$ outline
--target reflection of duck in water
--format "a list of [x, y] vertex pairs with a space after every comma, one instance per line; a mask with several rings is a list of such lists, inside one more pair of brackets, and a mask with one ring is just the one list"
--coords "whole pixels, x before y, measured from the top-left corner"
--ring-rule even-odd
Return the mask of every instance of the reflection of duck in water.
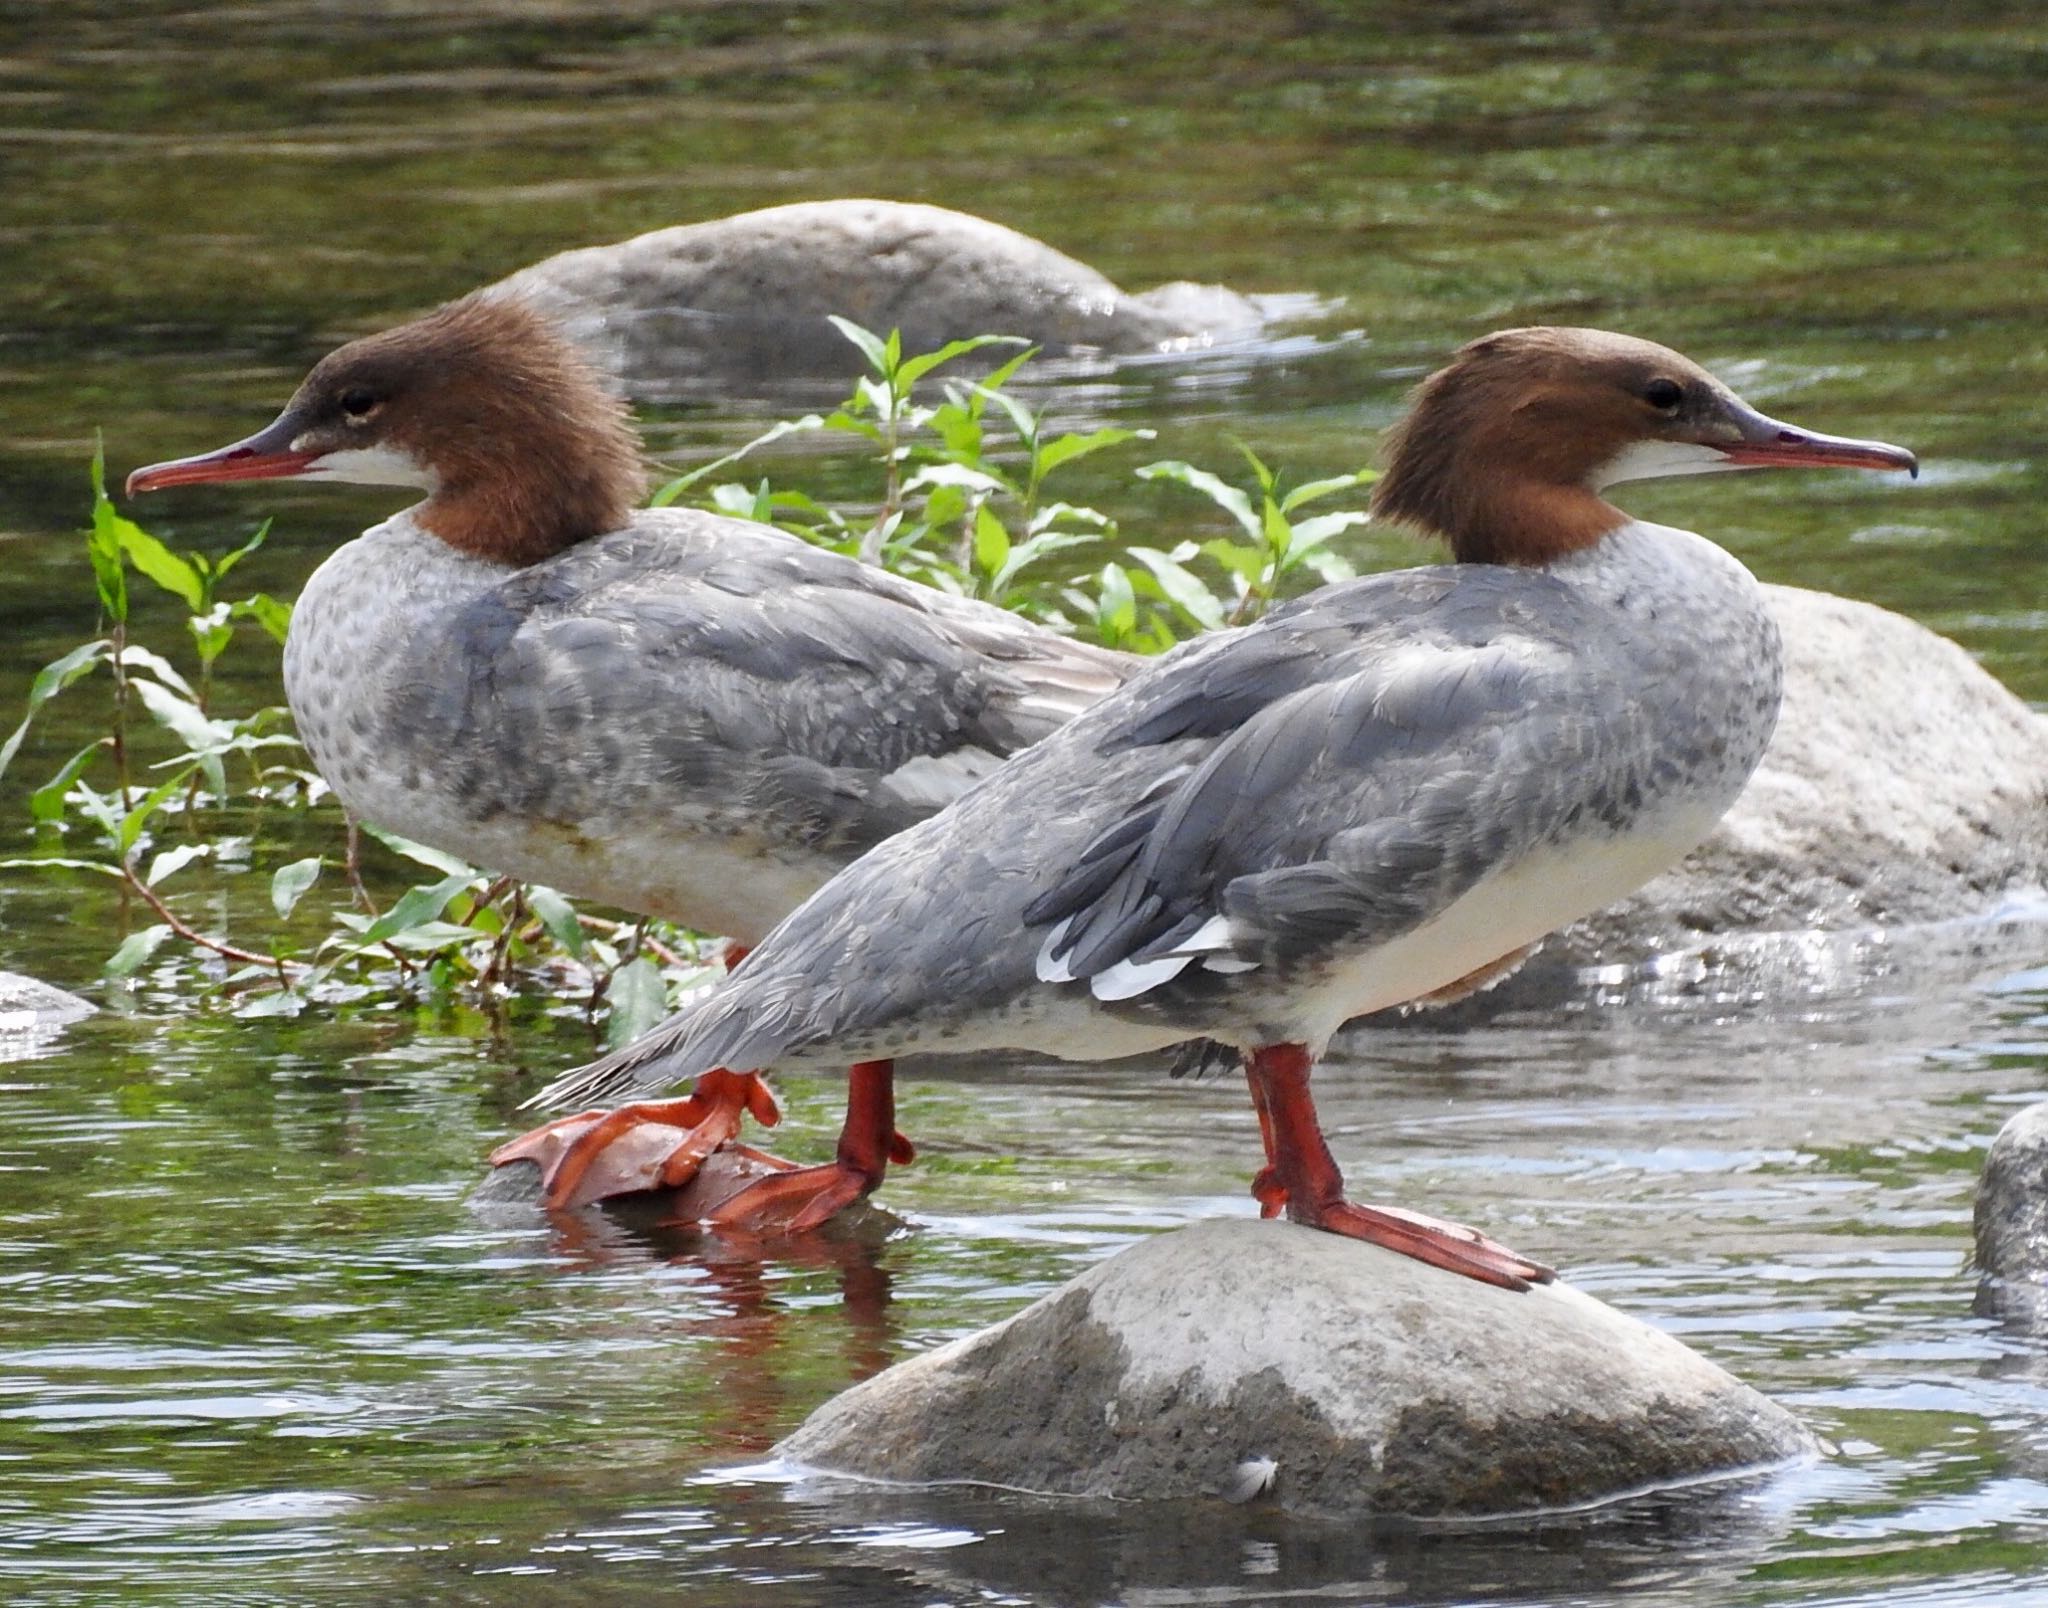
[[[635, 509], [644, 489], [637, 437], [590, 370], [534, 313], [513, 301], [470, 297], [399, 328], [348, 344], [319, 362], [273, 424], [230, 447], [134, 472], [129, 493], [214, 481], [312, 477], [424, 489], [426, 500], [336, 550], [298, 599], [284, 661], [287, 696], [314, 764], [358, 816], [499, 871], [751, 944], [856, 855], [935, 809], [1118, 684], [1136, 661], [1061, 638], [1000, 609], [917, 586], [752, 522], [677, 509]], [[774, 1098], [751, 1074], [711, 1077], [690, 1108], [678, 1181], [749, 1112], [773, 1122]], [[548, 1163], [550, 1206], [655, 1183], [600, 1144], [562, 1163], [563, 1134], [508, 1152]]]
[[[548, 1222], [550, 1260], [573, 1273], [664, 1264], [692, 1277], [656, 1319], [662, 1334], [678, 1333], [692, 1348], [692, 1374], [706, 1390], [687, 1408], [697, 1449], [709, 1457], [755, 1458], [763, 1455], [811, 1399], [813, 1388], [782, 1365], [800, 1357], [815, 1361], [837, 1349], [844, 1383], [858, 1383], [895, 1362], [900, 1348], [887, 1241], [897, 1221], [884, 1212], [848, 1213], [830, 1232], [764, 1242], [741, 1234], [706, 1234], [698, 1224], [673, 1219], [674, 1197], [663, 1195], [624, 1200], [612, 1211], [556, 1213]], [[735, 1180], [722, 1175], [733, 1146], [709, 1158], [704, 1173], [730, 1193]], [[617, 1319], [627, 1332], [643, 1332], [648, 1316], [638, 1309]], [[837, 1281], [837, 1307], [821, 1308], [815, 1298], [830, 1286]], [[532, 1197], [508, 1188], [494, 1197], [500, 1205]]]
[[626, 1049], [558, 1081], [547, 1096], [565, 1101], [638, 1095], [722, 1066], [821, 1068], [857, 1059], [835, 1161], [761, 1180], [715, 1208], [718, 1221], [807, 1229], [879, 1184], [895, 1144], [890, 1063], [905, 1053], [1017, 1049], [1083, 1062], [1209, 1037], [1244, 1051], [1267, 1156], [1253, 1189], [1265, 1209], [1511, 1288], [1550, 1273], [1466, 1228], [1348, 1201], [1309, 1097], [1309, 1069], [1348, 1018], [1458, 989], [1505, 971], [1541, 936], [1627, 893], [1696, 845], [1738, 794], [1765, 750], [1779, 708], [1781, 644], [1756, 581], [1723, 550], [1692, 534], [1630, 519], [1601, 494], [1626, 479], [1747, 467], [1915, 468], [1901, 448], [1812, 434], [1762, 416], [1692, 362], [1658, 345], [1601, 331], [1527, 328], [1477, 340], [1422, 386], [1374, 495], [1379, 515], [1436, 532], [1459, 562], [1332, 585], [1245, 628], [1186, 643], [939, 815], [878, 847], [796, 910], [711, 997]]

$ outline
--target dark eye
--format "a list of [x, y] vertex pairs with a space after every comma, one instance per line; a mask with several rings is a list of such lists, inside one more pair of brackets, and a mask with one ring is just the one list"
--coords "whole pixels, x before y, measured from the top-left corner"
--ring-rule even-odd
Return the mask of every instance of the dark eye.
[[350, 423], [364, 423], [381, 406], [378, 397], [367, 388], [357, 387], [346, 391], [338, 398], [340, 407]]
[[1684, 399], [1683, 388], [1676, 382], [1667, 378], [1659, 377], [1648, 382], [1642, 393], [1645, 400], [1657, 410], [1668, 412], [1676, 410]]

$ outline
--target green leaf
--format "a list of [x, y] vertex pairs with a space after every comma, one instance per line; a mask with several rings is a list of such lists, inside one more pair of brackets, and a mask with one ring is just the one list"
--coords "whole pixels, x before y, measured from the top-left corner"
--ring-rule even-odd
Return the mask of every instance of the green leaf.
[[190, 614], [185, 622], [193, 638], [198, 656], [202, 664], [210, 666], [232, 640], [233, 628], [229, 606], [225, 604], [216, 604], [206, 612]]
[[120, 867], [108, 863], [65, 857], [44, 857], [40, 858], [14, 858], [0, 859], [0, 869], [66, 869], [98, 873], [122, 880], [124, 875]]
[[199, 570], [188, 560], [174, 553], [155, 536], [109, 509], [107, 517], [118, 545], [137, 570], [164, 590], [181, 599], [191, 611], [198, 612], [207, 606], [206, 584]]
[[130, 685], [154, 719], [183, 741], [206, 775], [208, 786], [217, 797], [226, 796], [227, 786], [219, 750], [237, 738], [231, 725], [207, 716], [191, 702], [155, 682], [138, 678]]
[[127, 599], [124, 562], [116, 522], [124, 523], [106, 495], [104, 480], [104, 442], [96, 438], [95, 452], [91, 464], [91, 480], [94, 499], [92, 524], [86, 534], [88, 555], [95, 578], [100, 606], [107, 619], [124, 624], [127, 617]]
[[1028, 447], [1034, 447], [1042, 422], [1042, 414], [1035, 412], [1019, 399], [1007, 392], [980, 387], [980, 391], [999, 406], [1008, 417], [1019, 439]]
[[212, 851], [210, 843], [182, 844], [166, 850], [154, 857], [142, 878], [145, 885], [153, 888], [193, 860], [205, 857]]
[[1291, 514], [1296, 508], [1339, 491], [1369, 484], [1378, 478], [1376, 471], [1368, 469], [1357, 472], [1304, 483], [1290, 491], [1282, 498], [1280, 504], [1282, 511]]
[[193, 700], [154, 681], [138, 678], [131, 683], [132, 689], [154, 719], [186, 743], [189, 749], [196, 752], [229, 741], [235, 734], [231, 724], [205, 714]]
[[51, 698], [85, 674], [96, 664], [102, 661], [110, 644], [107, 639], [98, 639], [74, 647], [38, 672], [32, 683], [23, 720], [0, 747], [0, 775], [4, 773], [15, 756], [37, 711]]
[[431, 955], [458, 948], [478, 940], [479, 934], [475, 929], [467, 925], [435, 919], [419, 922], [407, 928], [384, 935], [378, 941], [411, 955]]
[[1007, 559], [994, 575], [991, 585], [992, 592], [999, 597], [1005, 594], [1017, 576], [1034, 561], [1055, 552], [1094, 544], [1099, 538], [1093, 533], [1045, 531], [1012, 548]]
[[1217, 538], [1201, 544], [1200, 551], [1254, 586], [1259, 583], [1266, 572], [1269, 556], [1263, 548], [1255, 547], [1221, 538]]
[[611, 1009], [606, 1026], [607, 1048], [618, 1048], [640, 1037], [663, 1020], [667, 1013], [666, 989], [659, 969], [646, 956], [638, 956], [612, 974], [607, 994]]
[[927, 464], [905, 481], [903, 488], [906, 492], [925, 486], [952, 486], [989, 493], [1005, 490], [1004, 482], [997, 476], [980, 469], [953, 462]]
[[185, 788], [193, 766], [185, 765], [167, 780], [153, 789], [121, 817], [115, 839], [116, 850], [124, 859], [135, 846], [151, 817], [167, 802]]
[[1135, 440], [1151, 440], [1157, 435], [1153, 430], [1104, 427], [1084, 435], [1069, 433], [1042, 444], [1039, 450], [1037, 462], [1038, 477], [1041, 481], [1059, 466], [1103, 449]]
[[684, 472], [662, 486], [650, 500], [650, 507], [664, 507], [674, 502], [683, 492], [692, 488], [705, 479], [723, 470], [757, 449], [795, 433], [822, 429], [827, 421], [814, 412], [795, 419], [779, 421], [766, 431], [721, 457]]
[[741, 483], [725, 482], [712, 488], [709, 499], [715, 509], [732, 517], [752, 519], [757, 505], [757, 495], [753, 489]]
[[[832, 432], [858, 434], [875, 443], [881, 443], [884, 433], [872, 422], [842, 408], [825, 417], [822, 422], [822, 429]], [[870, 397], [869, 382], [863, 381], [856, 389], [857, 400]]]
[[131, 642], [123, 645], [118, 654], [125, 669], [145, 669], [184, 698], [196, 702], [196, 694], [192, 686], [170, 662], [151, 650]]
[[973, 533], [973, 556], [975, 565], [983, 574], [993, 577], [1003, 571], [1011, 553], [1011, 543], [1007, 527], [985, 502], [976, 512]]
[[956, 401], [950, 401], [945, 405], [933, 410], [929, 423], [932, 430], [940, 437], [948, 451], [960, 461], [977, 464], [982, 460], [983, 433], [978, 412]]
[[[387, 941], [437, 920], [453, 898], [477, 881], [477, 874], [466, 869], [433, 883], [416, 885], [407, 889], [391, 907], [361, 930], [364, 943], [373, 944]], [[459, 929], [468, 937], [467, 929]]]
[[254, 619], [262, 629], [281, 645], [285, 642], [291, 618], [291, 605], [273, 598], [266, 594], [258, 593], [230, 605], [233, 617]]
[[1166, 597], [1204, 629], [1216, 629], [1224, 623], [1225, 610], [1223, 605], [1194, 574], [1162, 552], [1142, 547], [1127, 548], [1128, 555], [1143, 564], [1157, 580]]
[[1115, 534], [1115, 522], [1107, 515], [1091, 507], [1055, 501], [1039, 509], [1027, 523], [1027, 531], [1034, 537], [1063, 524], [1081, 526], [1094, 535], [1109, 537]]
[[108, 739], [98, 739], [82, 748], [63, 764], [56, 773], [30, 796], [29, 804], [31, 819], [40, 824], [56, 822], [63, 818], [65, 797], [73, 783], [107, 743]]
[[931, 488], [926, 498], [923, 524], [930, 530], [944, 529], [964, 517], [969, 505], [969, 494], [958, 486], [942, 484]]
[[1181, 461], [1170, 460], [1143, 466], [1135, 471], [1136, 477], [1146, 480], [1160, 479], [1183, 485], [1204, 495], [1231, 515], [1253, 540], [1263, 540], [1262, 522], [1245, 492], [1223, 481], [1214, 474]]
[[1099, 577], [1099, 594], [1096, 607], [1098, 627], [1107, 641], [1119, 641], [1130, 633], [1136, 622], [1136, 597], [1129, 574], [1118, 564], [1112, 562], [1104, 565]]
[[1353, 579], [1357, 575], [1354, 566], [1340, 555], [1325, 549], [1316, 549], [1297, 555], [1301, 563], [1315, 572], [1325, 584]]
[[1261, 526], [1263, 537], [1272, 551], [1283, 559], [1289, 552], [1292, 540], [1292, 528], [1277, 504], [1268, 496], [1262, 502]]
[[907, 394], [917, 381], [933, 370], [966, 354], [994, 344], [1028, 347], [1029, 343], [1020, 337], [1008, 336], [982, 335], [952, 341], [935, 351], [902, 360], [895, 371], [895, 380], [899, 393]]
[[103, 965], [103, 975], [118, 978], [130, 976], [149, 960], [166, 939], [171, 936], [173, 930], [168, 924], [154, 924], [129, 935]]
[[302, 897], [315, 883], [322, 868], [322, 858], [314, 856], [295, 861], [279, 869], [271, 879], [270, 894], [274, 909], [280, 918], [288, 918]]
[[1041, 348], [1034, 345], [1024, 345], [1022, 349], [985, 376], [975, 388], [985, 402], [988, 394], [1001, 391], [1024, 365], [1039, 354]]
[[358, 822], [360, 830], [395, 853], [450, 876], [459, 874], [467, 880], [476, 880], [483, 874], [457, 857], [426, 845], [419, 844], [367, 822]]
[[544, 886], [528, 884], [524, 891], [527, 906], [540, 921], [546, 931], [563, 950], [580, 960], [588, 954], [588, 940], [581, 922], [571, 902], [557, 891]]
[[1259, 489], [1269, 497], [1276, 482], [1276, 476], [1248, 445], [1241, 441], [1235, 441], [1234, 445], [1252, 469]]
[[863, 358], [877, 375], [884, 375], [890, 370], [886, 344], [881, 338], [858, 324], [837, 315], [827, 315], [830, 323], [859, 350]]
[[1296, 523], [1293, 527], [1288, 550], [1290, 561], [1298, 558], [1310, 549], [1323, 543], [1343, 531], [1370, 523], [1370, 516], [1362, 511], [1351, 510], [1324, 514]]
[[271, 530], [272, 521], [266, 518], [244, 545], [225, 555], [212, 566], [210, 579], [215, 582], [224, 577], [244, 558], [262, 546]]

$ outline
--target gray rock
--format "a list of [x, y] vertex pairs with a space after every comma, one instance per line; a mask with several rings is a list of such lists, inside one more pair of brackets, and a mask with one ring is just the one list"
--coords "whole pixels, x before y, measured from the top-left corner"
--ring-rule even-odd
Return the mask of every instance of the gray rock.
[[1673, 1339], [1561, 1285], [1514, 1294], [1441, 1272], [1377, 1248], [1289, 1224], [1212, 1221], [1148, 1240], [1117, 1255], [1002, 1323], [895, 1366], [825, 1404], [775, 1450], [788, 1461], [818, 1470], [898, 1481], [971, 1481], [1070, 1497], [1261, 1500], [1303, 1512], [1468, 1518], [1581, 1506], [1654, 1488], [1742, 1474], [1812, 1454], [1816, 1444], [1792, 1417]]
[[1975, 1304], [1978, 1314], [2034, 1327], [2048, 1323], [2048, 1101], [2025, 1108], [2006, 1122], [1994, 1139], [1985, 1160], [1974, 1209], [1976, 1260], [1980, 1278]]
[[908, 350], [929, 351], [953, 339], [983, 334], [1020, 335], [1056, 354], [1081, 350], [1124, 355], [1253, 334], [1262, 321], [1251, 301], [1221, 287], [1175, 283], [1143, 295], [1127, 295], [1100, 273], [1028, 236], [978, 217], [923, 204], [848, 199], [794, 204], [654, 231], [616, 244], [566, 251], [515, 273], [491, 288], [526, 299], [548, 312], [632, 396], [657, 398], [723, 382], [849, 377], [861, 370], [858, 355], [826, 319], [837, 313], [879, 333], [899, 327]]
[[0, 971], [0, 1033], [31, 1032], [64, 1026], [95, 1013], [97, 1007], [84, 999], [25, 975]]
[[96, 1013], [97, 1007], [86, 1000], [25, 975], [0, 971], [0, 1062], [22, 1061], [44, 1053], [67, 1026]]

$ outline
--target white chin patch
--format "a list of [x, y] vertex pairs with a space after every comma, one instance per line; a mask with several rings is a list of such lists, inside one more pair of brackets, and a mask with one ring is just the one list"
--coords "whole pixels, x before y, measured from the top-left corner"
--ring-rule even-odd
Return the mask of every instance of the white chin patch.
[[1662, 441], [1639, 441], [1625, 448], [1597, 470], [1591, 478], [1593, 489], [1599, 490], [1611, 485], [1632, 480], [1737, 470], [1746, 466], [1729, 461], [1720, 450], [1702, 444]]
[[329, 451], [313, 462], [302, 476], [330, 478], [359, 484], [400, 486], [432, 491], [436, 483], [430, 470], [409, 454], [384, 446]]

